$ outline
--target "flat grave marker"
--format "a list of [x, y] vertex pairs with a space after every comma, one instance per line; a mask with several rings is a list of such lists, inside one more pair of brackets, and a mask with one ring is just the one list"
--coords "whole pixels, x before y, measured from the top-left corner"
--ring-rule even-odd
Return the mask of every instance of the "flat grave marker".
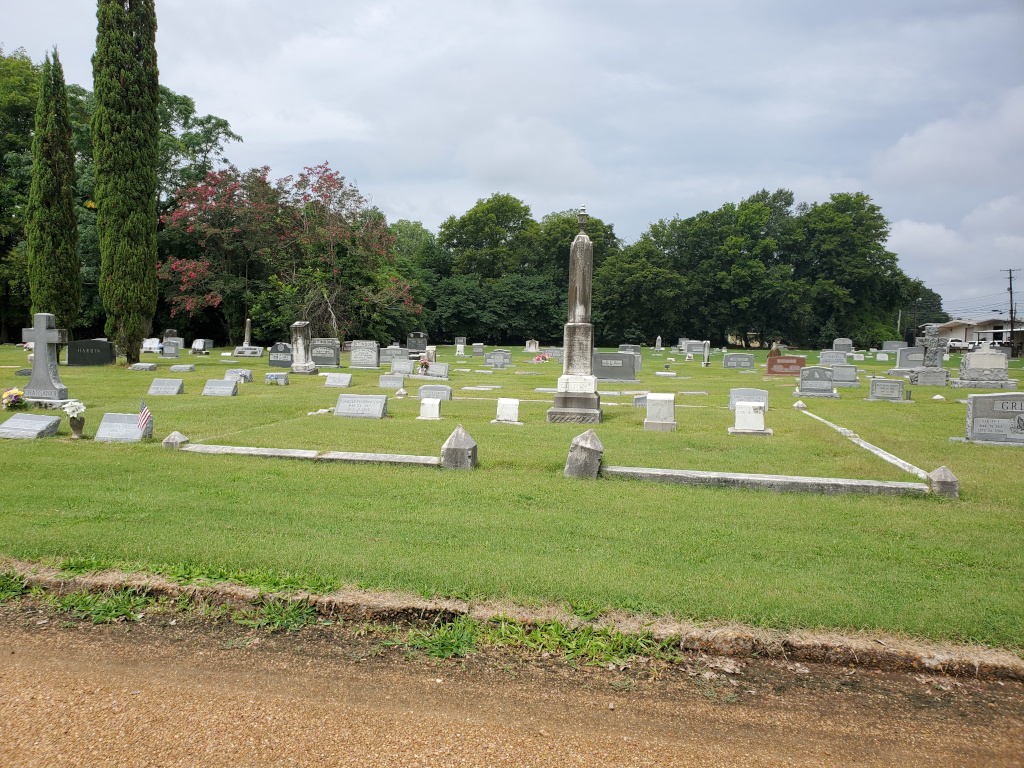
[[347, 388], [351, 386], [352, 378], [352, 374], [334, 373], [328, 373], [325, 379], [324, 388]]
[[174, 396], [184, 394], [184, 383], [182, 379], [155, 378], [152, 382], [146, 396]]
[[0, 438], [13, 439], [36, 439], [56, 435], [61, 421], [60, 417], [31, 414], [19, 413], [12, 416], [0, 424]]
[[387, 395], [371, 395], [339, 394], [334, 413], [335, 417], [382, 419], [387, 415]]
[[144, 432], [138, 428], [139, 414], [104, 413], [94, 438], [95, 442], [139, 442], [145, 437], [152, 437], [153, 431], [153, 422], [152, 418], [147, 424]]
[[203, 396], [226, 397], [238, 396], [238, 384], [237, 380], [208, 380], [201, 395]]

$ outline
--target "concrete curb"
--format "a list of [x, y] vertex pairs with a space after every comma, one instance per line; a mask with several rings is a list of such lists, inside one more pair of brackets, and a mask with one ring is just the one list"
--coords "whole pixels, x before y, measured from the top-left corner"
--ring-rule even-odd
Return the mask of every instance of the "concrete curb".
[[636, 467], [602, 466], [600, 472], [602, 476], [686, 485], [696, 485], [773, 491], [778, 492], [803, 492], [830, 495], [853, 494], [880, 495], [907, 495], [925, 496], [931, 493], [930, 487], [922, 483], [759, 474], [644, 468]]
[[322, 452], [314, 450], [264, 448], [202, 444], [186, 444], [177, 449], [182, 452], [212, 455], [240, 455], [267, 458], [278, 458], [355, 463], [371, 463], [426, 466], [441, 466], [441, 457], [410, 455], [331, 451]]
[[651, 633], [657, 640], [678, 639], [681, 650], [719, 656], [772, 658], [906, 671], [921, 670], [955, 676], [1024, 681], [1024, 660], [1012, 652], [974, 645], [944, 644], [874, 633], [845, 634], [808, 631], [783, 632], [740, 625], [701, 626], [664, 618], [612, 612], [594, 622], [583, 621], [560, 606], [529, 607], [503, 602], [470, 602], [448, 598], [427, 600], [408, 594], [347, 589], [324, 595], [305, 593], [264, 593], [255, 588], [232, 583], [179, 585], [163, 576], [142, 572], [111, 571], [72, 577], [64, 576], [59, 569], [24, 561], [0, 560], [0, 570], [10, 569], [26, 577], [27, 584], [60, 594], [81, 591], [96, 593], [119, 588], [134, 588], [159, 597], [201, 599], [216, 604], [248, 605], [261, 597], [288, 600], [306, 600], [325, 616], [353, 622], [392, 622], [447, 621], [463, 615], [482, 622], [504, 617], [530, 625], [555, 620], [573, 628], [584, 626], [612, 626], [625, 634]]

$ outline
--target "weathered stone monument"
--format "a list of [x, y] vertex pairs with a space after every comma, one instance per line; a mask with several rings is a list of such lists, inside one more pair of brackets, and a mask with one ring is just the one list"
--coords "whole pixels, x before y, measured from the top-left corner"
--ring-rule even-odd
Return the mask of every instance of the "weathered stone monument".
[[68, 344], [67, 361], [68, 366], [93, 366], [108, 365], [116, 362], [114, 345], [106, 340], [95, 339], [91, 340], [72, 341]]
[[569, 273], [568, 317], [564, 329], [564, 348], [563, 375], [559, 377], [553, 407], [547, 411], [547, 422], [600, 423], [603, 417], [592, 368], [593, 338], [593, 326], [590, 322], [591, 312], [593, 261], [593, 244], [584, 231], [588, 218], [584, 207], [577, 217], [581, 229], [571, 245]]
[[539, 354], [539, 341], [531, 339], [526, 341], [524, 352], [528, 354]]
[[754, 361], [754, 355], [751, 353], [723, 353], [723, 363], [722, 367], [728, 369], [753, 369], [755, 364]]
[[759, 402], [763, 403], [767, 412], [769, 405], [769, 392], [766, 390], [751, 388], [730, 388], [729, 410], [735, 410], [737, 402]]
[[139, 419], [139, 414], [105, 413], [94, 437], [95, 442], [139, 442], [144, 438], [152, 438], [154, 424], [151, 418], [141, 430], [138, 423]]
[[408, 334], [407, 339], [407, 347], [409, 351], [422, 352], [426, 351], [426, 349], [428, 342], [428, 334], [421, 332], [413, 332]]
[[325, 379], [324, 386], [326, 388], [347, 388], [351, 386], [352, 378], [352, 374], [332, 373], [328, 373]]
[[987, 341], [976, 351], [963, 355], [960, 366], [959, 377], [952, 380], [951, 387], [956, 388], [1003, 389], [1015, 390], [1019, 381], [1008, 379], [1008, 358], [1000, 352], [992, 350]]
[[636, 382], [635, 367], [638, 356], [630, 352], [626, 352], [610, 353], [594, 352], [591, 369], [596, 379], [605, 382]]
[[656, 337], [656, 340], [654, 350], [655, 353], [659, 353], [663, 351], [662, 337], [660, 335]]
[[151, 384], [150, 388], [147, 393], [147, 396], [174, 396], [184, 394], [184, 383], [182, 379], [155, 378]]
[[869, 397], [864, 399], [867, 401], [879, 401], [904, 402], [904, 397], [905, 383], [903, 379], [870, 378], [869, 381]]
[[34, 327], [22, 330], [22, 342], [34, 342], [34, 354], [30, 381], [23, 389], [26, 401], [53, 407], [58, 407], [68, 399], [68, 388], [62, 384], [59, 374], [58, 365], [59, 345], [67, 344], [67, 331], [55, 328], [55, 315], [47, 313], [36, 313], [34, 317]]
[[675, 395], [671, 393], [649, 393], [646, 397], [646, 415], [643, 426], [645, 431], [676, 431], [677, 425], [675, 414]]
[[765, 416], [766, 406], [763, 402], [747, 401], [738, 401], [735, 406], [735, 426], [728, 428], [729, 435], [764, 435], [769, 436], [773, 435], [773, 430], [765, 428]]
[[858, 388], [862, 385], [857, 374], [857, 369], [856, 365], [848, 364], [835, 364], [831, 366], [833, 373], [833, 383], [836, 388]]
[[496, 418], [490, 423], [501, 424], [506, 424], [523, 425], [519, 418], [519, 400], [511, 398], [499, 398], [497, 401]]
[[314, 338], [311, 342], [311, 356], [313, 361], [317, 366], [332, 367], [340, 367], [341, 342], [336, 338]]
[[0, 424], [0, 438], [11, 439], [38, 439], [44, 437], [53, 436], [57, 434], [61, 421], [60, 417], [18, 413]]
[[838, 338], [833, 340], [833, 345], [832, 349], [836, 351], [849, 352], [853, 353], [854, 349], [852, 340], [848, 338]]
[[840, 397], [833, 384], [833, 372], [831, 368], [820, 366], [807, 366], [800, 369], [800, 376], [798, 388], [792, 393], [794, 397], [807, 398], [830, 398], [835, 399]]
[[416, 420], [441, 420], [440, 411], [440, 399], [434, 398], [420, 398], [420, 414]]
[[380, 351], [378, 342], [369, 340], [353, 340], [350, 355], [350, 368], [361, 369], [378, 369], [380, 366]]
[[967, 399], [966, 428], [966, 439], [978, 442], [1007, 444], [1024, 446], [1024, 393], [992, 393], [994, 394], [969, 395]]
[[297, 321], [291, 325], [292, 364], [290, 372], [295, 374], [314, 375], [318, 374], [318, 369], [311, 356], [311, 324], [307, 321]]
[[291, 344], [284, 342], [276, 342], [270, 349], [268, 357], [268, 363], [269, 367], [291, 368], [292, 360]]
[[347, 394], [343, 393], [339, 395], [335, 408], [334, 417], [381, 419], [387, 416], [387, 395], [367, 395]]
[[766, 376], [799, 376], [802, 369], [806, 364], [806, 358], [802, 356], [790, 355], [781, 355], [769, 357], [767, 361]]
[[245, 322], [244, 336], [243, 345], [234, 349], [233, 355], [243, 357], [262, 357], [264, 352], [264, 348], [253, 346], [251, 342], [251, 319], [247, 318]]
[[819, 365], [830, 366], [837, 364], [846, 364], [846, 352], [841, 350], [821, 350], [819, 353]]

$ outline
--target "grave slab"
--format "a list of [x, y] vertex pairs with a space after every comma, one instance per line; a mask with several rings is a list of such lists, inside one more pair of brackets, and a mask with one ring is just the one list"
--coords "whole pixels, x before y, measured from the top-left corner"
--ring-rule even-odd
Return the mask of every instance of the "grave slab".
[[238, 395], [238, 384], [237, 380], [208, 380], [202, 393], [203, 396], [229, 397]]
[[11, 439], [35, 439], [56, 435], [61, 421], [60, 417], [19, 413], [12, 416], [0, 425], [0, 438]]
[[174, 396], [184, 394], [184, 383], [182, 379], [155, 378], [152, 382], [146, 396]]
[[334, 412], [335, 417], [365, 418], [372, 419], [381, 419], [387, 416], [387, 395], [360, 395], [343, 393], [339, 395]]
[[105, 413], [94, 437], [95, 442], [139, 442], [145, 437], [152, 437], [154, 420], [149, 421], [144, 432], [138, 428], [139, 414]]

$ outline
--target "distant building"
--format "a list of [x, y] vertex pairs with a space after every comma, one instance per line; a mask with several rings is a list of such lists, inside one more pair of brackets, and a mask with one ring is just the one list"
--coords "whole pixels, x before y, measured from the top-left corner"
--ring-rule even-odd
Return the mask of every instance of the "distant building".
[[1015, 350], [1019, 350], [1024, 342], [1024, 329], [1021, 321], [1015, 322], [1013, 339], [1010, 338], [1010, 326], [1007, 318], [997, 316], [981, 319], [955, 319], [938, 325], [938, 337], [973, 344], [978, 344], [982, 342], [988, 342], [998, 345], [1013, 346]]

